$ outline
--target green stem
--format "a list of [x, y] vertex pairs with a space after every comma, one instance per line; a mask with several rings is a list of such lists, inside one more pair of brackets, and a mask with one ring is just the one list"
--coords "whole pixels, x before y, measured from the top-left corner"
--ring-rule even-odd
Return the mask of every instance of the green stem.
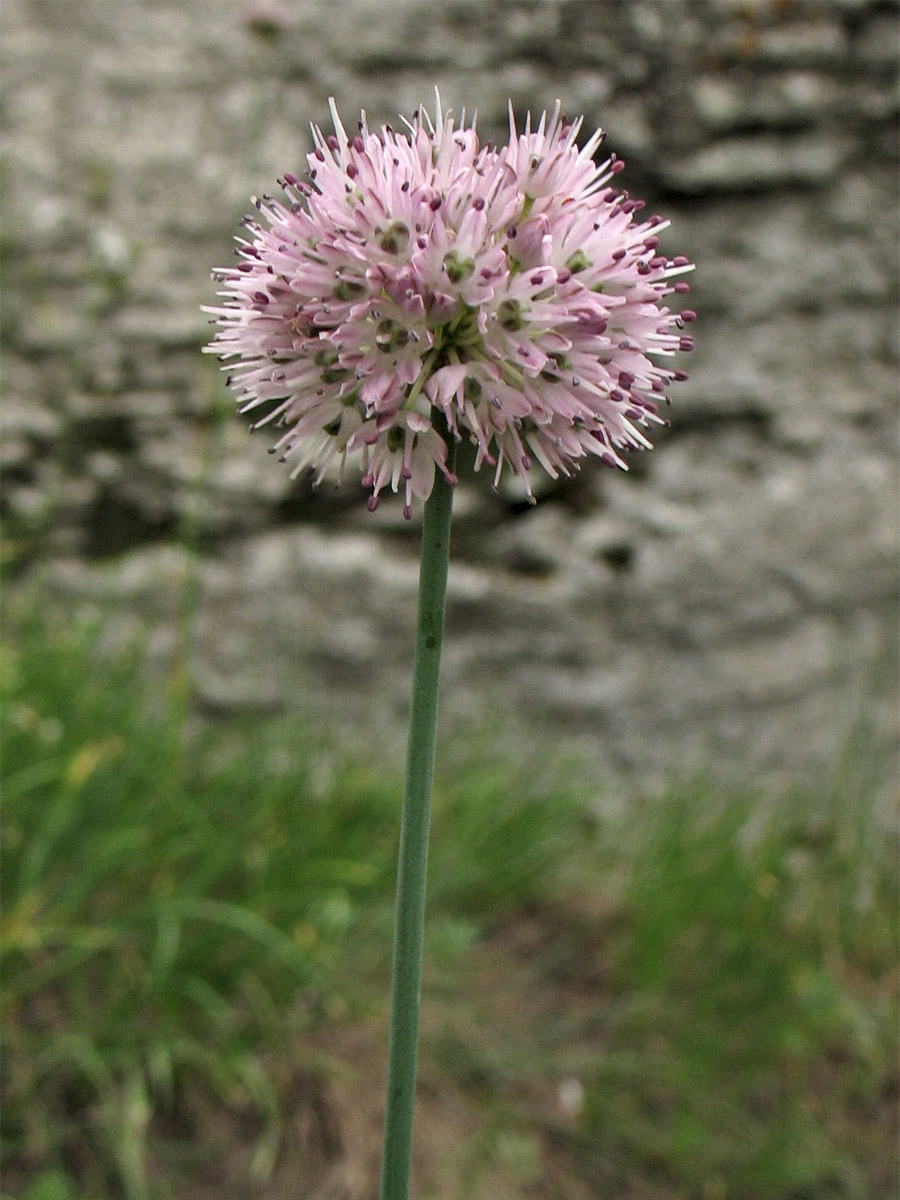
[[[425, 506], [420, 565], [418, 609], [405, 794], [401, 819], [393, 954], [387, 1095], [380, 1200], [408, 1200], [411, 1168], [428, 843], [438, 701], [439, 674], [449, 550], [452, 489], [438, 469], [432, 493]], [[452, 471], [456, 445], [449, 441], [448, 468]]]
[[424, 385], [431, 375], [434, 363], [443, 346], [443, 338], [442, 329], [437, 329], [435, 336], [435, 342], [424, 362], [421, 370], [405, 402], [405, 407], [408, 411], [413, 409]]

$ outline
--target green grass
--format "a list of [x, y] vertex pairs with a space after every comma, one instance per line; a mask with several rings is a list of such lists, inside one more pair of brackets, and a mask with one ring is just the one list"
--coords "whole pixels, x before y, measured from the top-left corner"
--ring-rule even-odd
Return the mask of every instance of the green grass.
[[[145, 1140], [152, 1113], [168, 1108], [187, 1079], [200, 1077], [228, 1105], [250, 1101], [267, 1119], [255, 1166], [261, 1178], [271, 1164], [277, 1137], [277, 1101], [260, 1054], [292, 1032], [366, 1002], [365, 970], [346, 995], [347, 960], [375, 972], [388, 959], [401, 777], [395, 764], [354, 764], [301, 714], [272, 728], [224, 726], [187, 736], [183, 678], [176, 668], [167, 679], [148, 677], [138, 648], [103, 656], [100, 628], [57, 629], [31, 617], [8, 631], [2, 669], [3, 863], [4, 1142], [7, 1159], [56, 1169], [72, 1158], [75, 1144], [90, 1144], [88, 1184], [101, 1194], [114, 1185], [133, 1198], [145, 1195]], [[446, 950], [471, 941], [473, 914], [481, 921], [542, 892], [564, 848], [556, 823], [547, 820], [542, 797], [508, 799], [508, 779], [498, 772], [478, 780], [464, 762], [435, 797], [434, 920], [436, 945]]]
[[[401, 777], [400, 764], [365, 761], [304, 713], [285, 720], [193, 728], [184, 672], [176, 663], [165, 677], [149, 670], [140, 647], [104, 651], [104, 629], [18, 614], [7, 617], [2, 665], [3, 1146], [6, 1189], [18, 1200], [100, 1200], [189, 1194], [176, 1175], [161, 1182], [155, 1145], [192, 1095], [252, 1120], [248, 1194], [264, 1195], [278, 1154], [286, 1096], [286, 1048], [312, 1071], [329, 1068], [308, 1048], [313, 1031], [384, 1013]], [[857, 744], [826, 789], [766, 798], [732, 794], [698, 780], [632, 805], [623, 821], [586, 820], [587, 784], [535, 753], [517, 760], [481, 738], [445, 747], [437, 775], [430, 874], [426, 979], [460, 1015], [474, 1004], [465, 983], [486, 939], [549, 912], [544, 975], [511, 969], [493, 1003], [514, 1055], [467, 1040], [467, 1074], [484, 1081], [501, 1061], [497, 1103], [523, 1080], [576, 1073], [586, 1092], [581, 1122], [553, 1141], [572, 1177], [601, 1195], [729, 1200], [851, 1200], [891, 1195], [895, 1180], [897, 885], [896, 843], [876, 809], [879, 750]], [[516, 1106], [514, 1126], [498, 1125], [500, 1144], [528, 1147], [527, 1187], [539, 1176], [544, 1130], [537, 1118]], [[566, 1017], [570, 994], [592, 953], [602, 978], [581, 1028]], [[542, 995], [540, 1019], [504, 1030], [504, 1014], [523, 1011]], [[467, 1195], [477, 1196], [478, 1168], [464, 1156]], [[571, 1042], [559, 1043], [556, 1012]], [[429, 1071], [442, 1067], [425, 1045]]]
[[621, 892], [625, 933], [615, 944], [615, 983], [629, 997], [608, 1029], [609, 1051], [596, 1068], [588, 1101], [588, 1124], [598, 1154], [633, 1163], [689, 1194], [751, 1200], [889, 1196], [894, 1163], [880, 1157], [864, 1135], [866, 1119], [846, 1121], [849, 1113], [885, 1118], [894, 1108], [897, 1074], [896, 983], [898, 901], [895, 838], [880, 822], [861, 773], [852, 774], [856, 787], [823, 793], [792, 793], [764, 807], [752, 796], [731, 795], [726, 803], [711, 803], [709, 789], [698, 784], [673, 788], [633, 830], [626, 852], [631, 872]]

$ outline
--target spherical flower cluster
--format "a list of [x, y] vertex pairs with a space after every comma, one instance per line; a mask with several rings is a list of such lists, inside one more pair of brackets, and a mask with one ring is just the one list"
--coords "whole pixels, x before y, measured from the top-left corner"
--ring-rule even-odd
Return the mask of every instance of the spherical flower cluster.
[[220, 356], [254, 429], [270, 425], [279, 431], [272, 451], [320, 481], [332, 464], [358, 463], [373, 510], [383, 489], [403, 490], [407, 517], [415, 497], [428, 498], [438, 468], [452, 484], [445, 434], [474, 440], [476, 469], [486, 462], [499, 480], [504, 464], [527, 482], [534, 461], [553, 477], [573, 471], [588, 454], [624, 468], [619, 451], [650, 446], [640, 427], [662, 422], [656, 405], [685, 373], [657, 363], [693, 346], [682, 330], [694, 312], [672, 313], [662, 302], [689, 285], [672, 279], [691, 269], [688, 259], [659, 253], [659, 233], [669, 224], [657, 216], [636, 220], [644, 204], [611, 186], [624, 164], [612, 154], [599, 166], [592, 158], [604, 135], [598, 130], [580, 150], [576, 143], [581, 121], [569, 124], [559, 109], [518, 134], [511, 109], [508, 145], [480, 144], [475, 129], [442, 114], [438, 97], [435, 120], [420, 110], [400, 133], [388, 126], [371, 133], [363, 112], [357, 136], [348, 136], [331, 101], [335, 134], [326, 137], [314, 126], [308, 178], [283, 175], [284, 203], [268, 195], [255, 202], [264, 223], [245, 217], [250, 239], [238, 238], [238, 265], [217, 272], [224, 304], [207, 308], [220, 328], [208, 350]]

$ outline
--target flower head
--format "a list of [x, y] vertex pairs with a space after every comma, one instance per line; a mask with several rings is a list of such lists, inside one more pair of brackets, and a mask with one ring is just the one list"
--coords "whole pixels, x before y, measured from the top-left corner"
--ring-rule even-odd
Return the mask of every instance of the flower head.
[[428, 498], [438, 469], [451, 481], [442, 429], [476, 444], [476, 469], [488, 463], [498, 483], [504, 464], [527, 483], [535, 460], [553, 477], [568, 475], [588, 454], [625, 468], [620, 451], [650, 446], [640, 427], [662, 422], [657, 405], [684, 372], [662, 364], [693, 343], [682, 331], [694, 312], [671, 313], [664, 300], [689, 285], [672, 279], [693, 268], [687, 259], [658, 253], [662, 218], [637, 219], [643, 205], [612, 185], [624, 164], [612, 154], [598, 166], [593, 157], [604, 136], [599, 130], [579, 149], [580, 120], [569, 124], [559, 110], [518, 134], [511, 108], [508, 145], [480, 144], [475, 129], [442, 114], [439, 97], [434, 120], [422, 109], [399, 132], [388, 126], [371, 133], [363, 112], [357, 135], [348, 136], [331, 101], [335, 133], [327, 137], [315, 126], [307, 176], [280, 179], [285, 198], [256, 200], [261, 219], [245, 217], [248, 237], [238, 239], [238, 265], [217, 271], [223, 305], [207, 308], [220, 328], [208, 350], [220, 356], [253, 427], [277, 430], [272, 451], [319, 482], [335, 460], [342, 478], [348, 463], [358, 465], [373, 509], [385, 487], [404, 493], [407, 516], [415, 498]]

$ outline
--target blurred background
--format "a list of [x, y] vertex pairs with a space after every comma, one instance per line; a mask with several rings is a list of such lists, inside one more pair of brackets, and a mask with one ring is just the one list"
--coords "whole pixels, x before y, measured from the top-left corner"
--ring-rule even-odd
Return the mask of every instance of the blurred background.
[[430, 890], [416, 1194], [427, 1197], [866, 1198], [896, 1194], [898, 75], [900, 10], [894, 0], [280, 0], [4, 0], [0, 17], [4, 655], [4, 1195], [41, 1200], [294, 1196], [367, 1200], [376, 1194], [394, 855], [411, 664], [419, 531], [389, 499], [369, 515], [356, 483], [312, 493], [248, 437], [205, 344], [212, 266], [226, 265], [249, 198], [304, 167], [311, 121], [326, 126], [331, 95], [349, 128], [362, 107], [373, 127], [434, 100], [477, 117], [483, 139], [506, 140], [508, 98], [519, 116], [561, 104], [627, 162], [619, 183], [671, 221], [662, 249], [692, 257], [696, 348], [654, 451], [633, 457], [628, 475], [599, 469], [539, 490], [535, 508], [515, 485], [467, 477], [456, 494]]

